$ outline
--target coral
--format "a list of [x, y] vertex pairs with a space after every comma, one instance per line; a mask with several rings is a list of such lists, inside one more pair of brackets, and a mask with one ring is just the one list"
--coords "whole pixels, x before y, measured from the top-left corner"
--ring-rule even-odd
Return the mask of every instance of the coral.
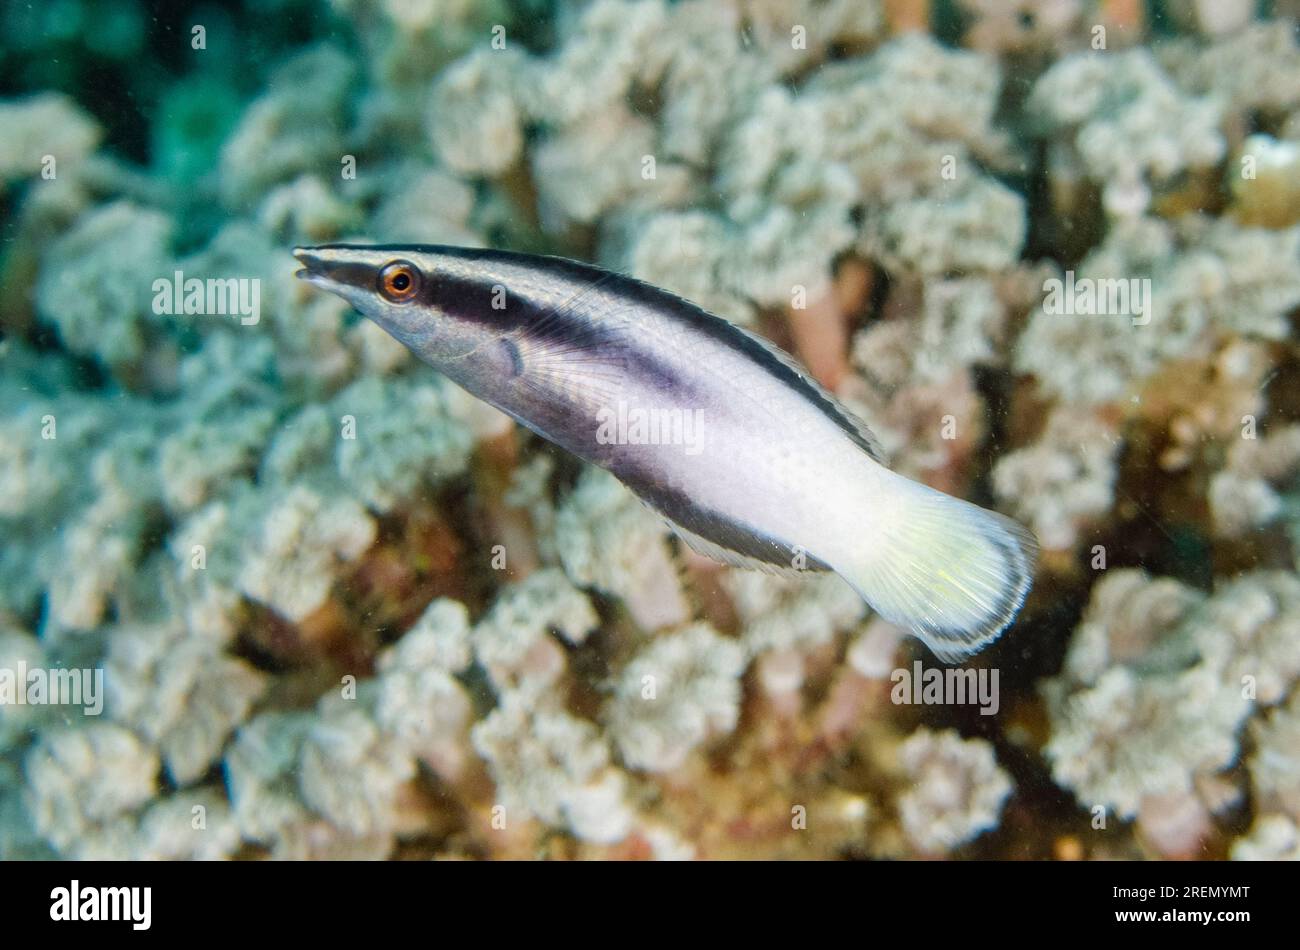
[[[170, 85], [162, 98], [150, 140], [152, 164], [162, 176], [184, 187], [203, 180], [218, 163], [222, 144], [239, 119], [242, 105], [239, 94], [223, 77], [214, 73], [183, 76]], [[205, 186], [202, 190], [206, 199], [211, 190]]]
[[343, 696], [328, 696], [318, 704], [318, 714], [305, 733], [296, 772], [303, 802], [337, 828], [357, 837], [393, 830], [398, 796], [403, 785], [415, 775], [415, 764], [406, 749], [389, 741], [374, 720], [368, 708], [373, 701], [368, 691], [353, 699]]
[[850, 213], [860, 193], [850, 169], [815, 150], [800, 149], [812, 128], [817, 136], [823, 123], [816, 104], [778, 87], [767, 88], [758, 97], [751, 112], [730, 130], [722, 144], [717, 186], [728, 199], [728, 215], [740, 226], [727, 265], [737, 271], [730, 279], [758, 304], [789, 305], [794, 287], [803, 287], [811, 298], [819, 298], [829, 286], [831, 264], [836, 254], [850, 246], [855, 236]]
[[790, 306], [797, 292], [815, 299], [825, 295], [830, 287], [831, 265], [836, 255], [851, 245], [853, 234], [850, 211], [856, 191], [847, 171], [836, 164], [810, 169], [807, 179], [785, 183], [792, 193], [745, 221], [727, 264], [736, 271], [734, 279], [759, 306]]
[[225, 776], [232, 810], [242, 835], [251, 841], [270, 842], [288, 833], [290, 827], [308, 820], [308, 812], [302, 803], [296, 785], [295, 771], [302, 746], [312, 723], [312, 717], [305, 713], [270, 712], [259, 715], [241, 727], [231, 748], [224, 759]]
[[[47, 657], [42, 644], [38, 639], [21, 630], [0, 625], [0, 669], [16, 677], [16, 671], [23, 669], [39, 669], [46, 666]], [[0, 703], [0, 751], [20, 745], [24, 736], [38, 724], [44, 711], [49, 707], [32, 705], [18, 705], [6, 698], [6, 702]]]
[[59, 850], [74, 856], [85, 839], [105, 825], [149, 801], [157, 792], [158, 759], [155, 753], [129, 730], [110, 722], [93, 722], [80, 727], [58, 727], [42, 731], [25, 756], [24, 768], [27, 778], [26, 807], [38, 832]]
[[948, 49], [923, 35], [907, 35], [881, 47], [876, 55], [829, 66], [809, 84], [809, 94], [822, 112], [825, 125], [824, 145], [833, 159], [848, 164], [869, 204], [885, 205], [919, 197], [924, 192], [972, 177], [980, 158], [995, 159], [1004, 146], [992, 123], [1002, 76], [984, 55]]
[[856, 624], [866, 613], [865, 604], [846, 582], [833, 575], [810, 575], [806, 578], [789, 579], [751, 571], [732, 571], [722, 581], [733, 600], [742, 625], [742, 640], [750, 654], [769, 650], [790, 650], [817, 646], [828, 642], [835, 634]]
[[[136, 553], [148, 529], [149, 508], [157, 502], [158, 485], [150, 466], [150, 445], [147, 431], [128, 429], [90, 460], [90, 472], [94, 496], [66, 530], [57, 551], [58, 562], [46, 566], [51, 625], [54, 629], [89, 630], [99, 623], [107, 611], [113, 593], [132, 573]], [[68, 564], [86, 565], [82, 571], [68, 571], [60, 568]]]
[[527, 512], [536, 537], [540, 555], [548, 563], [554, 563], [559, 559], [555, 549], [555, 530], [556, 504], [550, 493], [549, 483], [555, 467], [555, 460], [550, 454], [539, 453], [518, 464], [511, 474], [510, 483], [504, 493], [504, 500], [509, 504]]
[[845, 662], [857, 674], [870, 679], [886, 680], [897, 667], [895, 661], [903, 636], [902, 630], [877, 617], [867, 624], [861, 634], [854, 639], [846, 652]]
[[0, 860], [48, 860], [56, 856], [49, 845], [35, 830], [24, 803], [24, 783], [17, 767], [6, 760], [0, 760]]
[[453, 674], [463, 673], [471, 663], [470, 628], [465, 608], [453, 600], [435, 600], [395, 646], [382, 654], [377, 665], [380, 676], [373, 717], [385, 735], [397, 737], [403, 745], [448, 782], [459, 778], [468, 748], [468, 730], [474, 712], [469, 695]]
[[171, 780], [180, 786], [200, 779], [220, 757], [227, 738], [246, 718], [266, 686], [265, 677], [240, 660], [221, 654], [221, 643], [192, 633], [175, 622], [124, 625], [112, 631], [103, 671], [108, 695], [107, 709], [116, 721], [127, 725], [158, 748]]
[[1281, 18], [1251, 24], [1244, 29], [1206, 45], [1186, 40], [1175, 40], [1158, 48], [1158, 55], [1166, 70], [1184, 88], [1197, 95], [1211, 95], [1225, 101], [1232, 110], [1243, 115], [1256, 111], [1274, 115], [1284, 115], [1300, 106], [1300, 49], [1292, 22]]
[[1204, 602], [1203, 594], [1170, 578], [1149, 578], [1143, 571], [1135, 569], [1108, 570], [1094, 587], [1089, 605], [1082, 621], [1073, 634], [1063, 672], [1075, 683], [1091, 687], [1112, 666], [1144, 662], [1157, 646], [1171, 638], [1170, 631], [1189, 616], [1190, 612]]
[[616, 106], [576, 126], [569, 127], [545, 139], [532, 151], [532, 169], [539, 191], [539, 213], [546, 231], [561, 233], [571, 224], [589, 224], [615, 206], [658, 207], [686, 198], [689, 178], [686, 168], [654, 159], [654, 127], [647, 121]]
[[[61, 443], [39, 437], [45, 421], [43, 417], [50, 414], [37, 405], [22, 406], [14, 405], [14, 411], [3, 420], [3, 436], [0, 440], [0, 473], [4, 473], [0, 485], [0, 517], [13, 518], [38, 509], [57, 496], [65, 484], [62, 467], [58, 463], [70, 440], [76, 446], [76, 436]], [[56, 439], [58, 434], [58, 415], [54, 414]], [[63, 429], [65, 436], [69, 435], [66, 415]], [[74, 420], [81, 421], [79, 415], [73, 415]]]
[[1092, 687], [1051, 703], [1054, 721], [1053, 735], [1045, 750], [1058, 784], [1073, 789], [1080, 803], [1089, 809], [1100, 806], [1125, 818], [1135, 817], [1146, 798], [1193, 791], [1197, 779], [1213, 776], [1234, 762], [1237, 750], [1237, 732], [1249, 711], [1249, 702], [1236, 690], [1224, 687], [1212, 671], [1197, 668], [1179, 675], [1144, 677], [1121, 665], [1103, 673]]
[[1215, 3], [1204, 0], [1176, 0], [1170, 6], [1170, 13], [1179, 24], [1190, 30], [1194, 30], [1203, 37], [1212, 38], [1237, 32], [1250, 23], [1255, 13], [1255, 4], [1241, 0], [1221, 0]]
[[642, 53], [649, 48], [654, 35], [662, 28], [666, 14], [665, 4], [657, 0], [597, 0], [582, 11], [571, 25], [562, 48], [537, 66], [531, 79], [527, 107], [529, 114], [556, 125], [569, 125], [604, 112], [618, 104], [640, 76], [651, 74], [651, 66], [642, 60]]
[[349, 21], [367, 49], [367, 62], [373, 66], [373, 83], [386, 91], [398, 92], [422, 83], [453, 59], [466, 51], [498, 25], [503, 29], [512, 23], [511, 6], [496, 0], [438, 0], [417, 4], [380, 0], [330, 0], [330, 6]]
[[138, 813], [121, 815], [105, 825], [96, 827], [77, 845], [77, 857], [83, 860], [224, 860], [233, 856], [240, 846], [239, 834], [224, 797], [218, 788], [204, 787], [158, 799]]
[[499, 805], [504, 807], [507, 827], [513, 815], [534, 816], [549, 824], [569, 827], [577, 837], [603, 844], [622, 839], [631, 829], [635, 817], [624, 798], [625, 779], [619, 771], [609, 766], [609, 751], [595, 725], [560, 710], [537, 707], [521, 694], [505, 693], [500, 705], [472, 730], [473, 747], [485, 760], [496, 784]]
[[222, 502], [214, 513], [221, 535], [231, 532], [246, 540], [246, 547], [240, 554], [238, 565], [225, 565], [223, 569], [235, 571], [236, 584], [244, 594], [275, 609], [291, 620], [300, 620], [323, 603], [342, 563], [357, 558], [374, 540], [377, 526], [361, 505], [347, 496], [329, 497], [300, 484], [277, 495], [246, 494], [228, 509]]
[[652, 771], [670, 771], [681, 766], [691, 751], [711, 736], [727, 734], [735, 728], [739, 712], [739, 678], [745, 667], [744, 650], [735, 642], [722, 637], [704, 625], [697, 624], [657, 638], [621, 670], [616, 696], [606, 715], [610, 734], [627, 766]]
[[1042, 548], [1049, 550], [1071, 550], [1076, 546], [1081, 530], [1100, 519], [1113, 505], [1119, 442], [1108, 426], [1090, 414], [1062, 406], [1051, 413], [1041, 438], [1031, 446], [1007, 454], [998, 461], [993, 473], [993, 490], [1004, 508], [1031, 526]]
[[898, 749], [899, 764], [911, 787], [897, 798], [897, 806], [904, 832], [921, 853], [943, 852], [961, 844], [996, 825], [1003, 805], [1012, 789], [1011, 780], [997, 764], [990, 744], [978, 739], [964, 740], [954, 731], [934, 732], [922, 729], [912, 734]]
[[264, 94], [248, 108], [222, 149], [220, 163], [223, 199], [233, 207], [264, 195], [273, 185], [322, 167], [337, 167], [344, 153], [341, 111], [356, 71], [352, 60], [336, 49], [324, 46], [303, 52], [280, 67], [270, 81]]
[[54, 158], [53, 172], [57, 175], [60, 163], [65, 170], [93, 152], [102, 136], [102, 130], [92, 117], [66, 96], [55, 93], [43, 93], [23, 99], [0, 101], [0, 182], [8, 182], [38, 174], [45, 168], [46, 155]]
[[1286, 572], [1253, 572], [1220, 587], [1209, 598], [1168, 579], [1148, 580], [1140, 571], [1114, 571], [1096, 586], [1085, 619], [1073, 637], [1063, 675], [1044, 686], [1054, 730], [1044, 752], [1053, 764], [1053, 776], [1089, 807], [1103, 806], [1126, 818], [1136, 815], [1160, 823], [1170, 820], [1166, 810], [1199, 795], [1209, 812], [1219, 811], [1227, 802], [1223, 795], [1209, 793], [1219, 773], [1237, 759], [1239, 730], [1257, 706], [1277, 703], [1300, 676], [1300, 655], [1294, 636], [1300, 580]]
[[925, 283], [923, 308], [917, 326], [913, 370], [918, 380], [926, 382], [942, 382], [961, 368], [973, 366], [997, 366], [1002, 350], [1007, 313], [1005, 304], [990, 281], [978, 278], [932, 280]]
[[314, 713], [265, 713], [251, 720], [240, 731], [225, 760], [232, 809], [242, 837], [271, 846], [274, 853], [287, 858], [325, 857], [382, 858], [391, 851], [397, 834], [408, 827], [404, 801], [416, 768], [413, 752], [398, 734], [386, 732], [374, 716], [383, 686], [375, 680], [359, 684], [354, 695], [346, 688], [321, 698]]
[[1257, 821], [1249, 834], [1238, 839], [1233, 845], [1232, 856], [1235, 860], [1293, 861], [1300, 860], [1300, 828], [1295, 821], [1283, 815], [1269, 815]]
[[440, 169], [411, 163], [401, 163], [384, 170], [378, 195], [379, 199], [372, 216], [372, 227], [399, 242], [446, 243], [479, 246], [483, 241], [471, 220], [475, 210], [474, 190], [459, 178]]
[[556, 640], [547, 632], [554, 629], [569, 643], [581, 643], [598, 624], [598, 618], [588, 599], [557, 570], [549, 569], [535, 574], [519, 584], [506, 589], [471, 633], [471, 641], [477, 661], [487, 669], [498, 689], [532, 693], [545, 689], [563, 672], [565, 660]]
[[267, 195], [258, 212], [259, 223], [269, 232], [285, 235], [295, 241], [319, 242], [338, 237], [359, 220], [357, 209], [329, 190], [324, 180], [316, 175], [304, 174], [290, 182], [277, 187]]
[[[773, 80], [777, 68], [770, 57], [746, 55], [739, 22], [742, 11], [736, 6], [695, 1], [675, 4], [668, 9], [671, 28], [651, 38], [648, 61], [663, 64], [662, 75], [656, 76], [663, 91], [663, 108], [658, 122], [660, 146], [667, 157], [699, 166], [708, 163], [714, 146], [728, 125], [744, 113], [744, 103]], [[748, 11], [750, 29], [757, 32], [762, 12], [777, 17], [788, 15], [791, 23], [806, 22], [799, 10], [759, 10], [751, 2]], [[781, 44], [758, 41], [793, 58], [796, 53], [786, 33]], [[778, 25], [768, 20], [761, 25], [774, 28]], [[871, 4], [860, 4], [860, 8], [868, 12]], [[825, 34], [816, 30], [815, 37], [820, 40]]]
[[460, 413], [469, 409], [468, 399], [443, 380], [426, 383], [413, 379], [380, 380], [372, 378], [360, 380], [334, 398], [335, 417], [343, 420], [344, 434], [335, 447], [339, 478], [375, 511], [386, 512], [416, 493], [427, 481], [451, 478], [465, 468], [472, 445], [471, 436]]
[[681, 622], [688, 617], [688, 609], [667, 544], [667, 531], [662, 520], [647, 509], [611, 475], [589, 468], [556, 513], [554, 544], [566, 572], [574, 582], [619, 597], [642, 629], [651, 630]]
[[[764, 59], [777, 63], [784, 75], [799, 71], [810, 59], [824, 59], [836, 43], [856, 50], [883, 41], [886, 33], [886, 3], [876, 0], [790, 0], [747, 0], [744, 9], [756, 42], [762, 49]], [[805, 49], [794, 42], [796, 37], [803, 41]], [[802, 35], [794, 29], [799, 26], [806, 27]]]
[[1068, 132], [1066, 151], [1057, 151], [1051, 158], [1058, 167], [1077, 160], [1091, 179], [1105, 184], [1103, 201], [1108, 211], [1117, 217], [1132, 217], [1142, 213], [1150, 202], [1150, 189], [1170, 185], [1178, 174], [1188, 169], [1207, 169], [1219, 163], [1227, 148], [1220, 129], [1221, 107], [1214, 98], [1188, 96], [1164, 73], [1149, 50], [1138, 50], [1079, 53], [1063, 58], [1037, 80], [1028, 103], [1029, 110], [1049, 137]]
[[157, 318], [153, 315], [151, 285], [155, 279], [170, 278], [172, 270], [169, 246], [173, 225], [166, 215], [122, 201], [101, 208], [81, 219], [73, 229], [50, 247], [37, 289], [36, 304], [41, 316], [57, 328], [63, 343], [74, 353], [96, 357], [111, 366], [124, 367], [139, 361], [156, 336]]
[[1213, 453], [1213, 447], [1226, 441], [1252, 438], [1258, 418], [1266, 411], [1264, 392], [1267, 378], [1276, 369], [1274, 351], [1263, 341], [1232, 338], [1218, 351], [1203, 359], [1169, 364], [1145, 383], [1139, 414], [1146, 422], [1164, 430], [1169, 443], [1159, 454], [1158, 465], [1166, 472], [1180, 472], [1195, 468]]
[[1140, 312], [1131, 297], [1128, 307], [1094, 304], [1076, 313], [1073, 308], [1058, 313], [1047, 304], [1036, 311], [1016, 345], [1015, 368], [1035, 375], [1045, 389], [1067, 401], [1088, 404], [1118, 400], [1135, 384], [1154, 373], [1163, 361], [1206, 352], [1216, 338], [1230, 333], [1279, 340], [1287, 335], [1286, 313], [1300, 302], [1300, 281], [1292, 264], [1300, 251], [1300, 228], [1283, 231], [1244, 229], [1227, 220], [1207, 221], [1189, 217], [1175, 226], [1148, 217], [1116, 225], [1103, 243], [1084, 260], [1074, 281], [1089, 280], [1107, 297], [1106, 281], [1150, 280], [1144, 312]]
[[[222, 790], [214, 787], [203, 787], [176, 793], [149, 806], [140, 818], [135, 845], [130, 856], [134, 860], [222, 860], [234, 855], [241, 843], [237, 826]], [[109, 854], [116, 857], [121, 852], [113, 851]]]
[[749, 291], [736, 278], [728, 264], [736, 253], [733, 247], [734, 237], [725, 218], [702, 211], [662, 211], [637, 220], [635, 230], [627, 246], [615, 252], [607, 249], [613, 258], [608, 263], [640, 279], [665, 288], [719, 315], [741, 324], [751, 324], [754, 318], [754, 308], [745, 295]]
[[470, 631], [467, 611], [460, 602], [440, 597], [429, 605], [396, 646], [381, 658], [379, 666], [380, 671], [420, 671], [426, 669], [440, 669], [449, 673], [462, 673], [470, 664], [472, 657]]
[[274, 412], [264, 406], [245, 411], [232, 411], [223, 404], [221, 413], [211, 413], [215, 418], [191, 418], [161, 441], [158, 454], [159, 476], [164, 503], [174, 512], [185, 513], [194, 510], [210, 498], [216, 489], [233, 478], [250, 474], [254, 468], [277, 420]]
[[1267, 434], [1262, 438], [1240, 439], [1229, 448], [1225, 468], [1214, 475], [1209, 485], [1208, 496], [1217, 532], [1223, 537], [1239, 537], [1274, 520], [1284, 511], [1284, 499], [1275, 486], [1293, 477], [1300, 468], [1300, 425], [1291, 425]]
[[[323, 384], [332, 388], [345, 380], [355, 358], [347, 351], [342, 331], [347, 307], [342, 301], [312, 300], [304, 303], [301, 282], [294, 279], [295, 263], [283, 256], [283, 245], [267, 229], [238, 218], [222, 226], [203, 247], [177, 263], [186, 278], [219, 279], [239, 278], [257, 282], [260, 312], [257, 324], [244, 324], [242, 317], [203, 316], [194, 318], [207, 334], [207, 344], [195, 357], [225, 359], [224, 344], [234, 349], [231, 360], [255, 359], [267, 342], [271, 348], [264, 352], [272, 358], [273, 373], [266, 375], [291, 391], [318, 394]], [[228, 345], [221, 340], [237, 337]]]
[[[899, 310], [919, 306], [923, 319], [887, 316], [854, 336], [850, 353], [854, 373], [841, 382], [840, 393], [847, 405], [870, 423], [892, 468], [941, 488], [951, 488], [986, 432], [985, 405], [975, 386], [971, 368], [961, 362], [968, 356], [984, 361], [1006, 318], [1005, 305], [986, 295], [987, 286], [980, 279], [933, 280], [923, 285], [900, 284], [896, 294]], [[947, 331], [955, 323], [964, 329], [961, 335]], [[912, 294], [919, 291], [924, 297], [919, 303]]]
[[436, 152], [449, 168], [463, 174], [494, 176], [506, 171], [518, 160], [523, 148], [523, 118], [512, 91], [515, 80], [511, 73], [521, 66], [511, 50], [478, 49], [459, 60], [437, 76], [428, 121], [429, 134]]
[[964, 176], [950, 186], [936, 188], [925, 196], [896, 202], [877, 212], [871, 209], [864, 220], [861, 248], [867, 255], [879, 258], [887, 267], [932, 276], [950, 273], [992, 272], [1008, 268], [1016, 261], [1024, 241], [1026, 225], [1022, 198], [994, 180]]
[[[30, 611], [33, 599], [44, 591], [49, 597], [50, 636], [64, 629], [89, 630], [105, 615], [124, 579], [131, 574], [168, 502], [183, 509], [212, 487], [216, 479], [190, 465], [190, 456], [177, 454], [177, 427], [187, 440], [201, 431], [196, 420], [212, 407], [207, 388], [199, 387], [190, 401], [168, 408], [123, 394], [114, 399], [112, 414], [94, 398], [66, 393], [50, 399], [32, 391], [15, 396], [12, 413], [0, 426], [5, 436], [0, 458], [6, 489], [0, 496], [0, 511], [10, 543], [0, 555], [0, 570], [14, 575], [2, 588], [6, 604], [21, 614]], [[272, 420], [264, 407], [237, 416], [247, 425], [235, 432], [224, 426], [213, 427], [231, 438], [230, 446], [204, 445], [201, 457], [214, 472], [229, 472], [247, 464], [252, 448]], [[228, 373], [223, 385], [239, 387], [237, 377]], [[69, 563], [83, 564], [84, 571], [65, 570]]]
[[1300, 816], [1300, 774], [1293, 757], [1300, 738], [1300, 700], [1293, 697], [1288, 705], [1274, 710], [1269, 718], [1260, 722], [1254, 730], [1255, 751], [1251, 759], [1250, 770], [1258, 807], [1267, 810], [1281, 810], [1293, 818]]
[[1253, 728], [1255, 747], [1250, 763], [1256, 819], [1249, 834], [1237, 840], [1232, 851], [1233, 858], [1240, 860], [1295, 860], [1300, 858], [1300, 771], [1296, 766], [1295, 751], [1300, 738], [1300, 694], [1294, 694], [1288, 705], [1274, 710], [1269, 718], [1255, 723]]
[[1188, 634], [1198, 646], [1202, 663], [1218, 671], [1225, 685], [1246, 692], [1261, 704], [1271, 705], [1284, 698], [1300, 677], [1300, 639], [1294, 635], [1300, 620], [1300, 577], [1286, 571], [1254, 571], [1217, 587], [1214, 594], [1190, 621]]

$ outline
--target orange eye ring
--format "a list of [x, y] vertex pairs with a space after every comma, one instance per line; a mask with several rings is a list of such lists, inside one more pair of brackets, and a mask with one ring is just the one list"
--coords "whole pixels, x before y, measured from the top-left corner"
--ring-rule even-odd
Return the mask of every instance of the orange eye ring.
[[387, 300], [394, 303], [405, 303], [415, 298], [421, 286], [421, 274], [416, 266], [406, 260], [398, 260], [387, 263], [378, 274], [378, 291]]

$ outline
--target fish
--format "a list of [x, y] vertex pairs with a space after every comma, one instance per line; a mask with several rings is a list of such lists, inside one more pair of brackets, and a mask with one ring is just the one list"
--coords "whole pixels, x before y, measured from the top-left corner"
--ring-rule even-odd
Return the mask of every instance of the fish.
[[960, 663], [995, 640], [1016, 618], [1032, 585], [1038, 548], [1032, 533], [1010, 518], [904, 477], [887, 466], [879, 442], [868, 427], [778, 346], [672, 293], [620, 273], [573, 260], [494, 249], [431, 245], [327, 245], [295, 248], [300, 279], [342, 298], [445, 377], [565, 451], [610, 472], [696, 551], [725, 564], [788, 576], [834, 572], [848, 582], [879, 616], [917, 637], [943, 662]]

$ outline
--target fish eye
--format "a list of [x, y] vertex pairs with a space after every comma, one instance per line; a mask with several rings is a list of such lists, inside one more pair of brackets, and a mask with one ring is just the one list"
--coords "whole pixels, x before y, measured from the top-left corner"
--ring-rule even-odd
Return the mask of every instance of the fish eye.
[[383, 267], [378, 276], [378, 290], [383, 297], [393, 303], [404, 303], [414, 298], [419, 290], [421, 282], [421, 274], [416, 266], [406, 260], [397, 260], [389, 263]]

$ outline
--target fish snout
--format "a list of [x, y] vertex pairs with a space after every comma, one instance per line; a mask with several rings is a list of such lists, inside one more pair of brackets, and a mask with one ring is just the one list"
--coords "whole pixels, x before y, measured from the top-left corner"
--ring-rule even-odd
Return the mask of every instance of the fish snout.
[[363, 259], [351, 248], [331, 246], [315, 247], [298, 247], [293, 249], [292, 254], [302, 266], [294, 275], [299, 278], [321, 289], [345, 296], [351, 293], [370, 291], [375, 285], [375, 267]]
[[326, 275], [326, 262], [317, 249], [308, 247], [298, 247], [293, 249], [292, 254], [302, 266], [294, 275], [301, 279], [309, 280], [313, 277]]

